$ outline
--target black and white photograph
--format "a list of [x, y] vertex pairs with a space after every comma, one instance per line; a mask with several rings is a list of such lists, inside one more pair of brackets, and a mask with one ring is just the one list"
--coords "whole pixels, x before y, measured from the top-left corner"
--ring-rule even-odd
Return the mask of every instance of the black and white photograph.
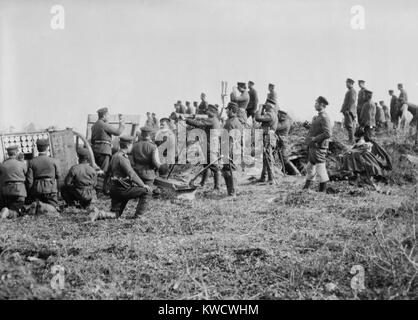
[[411, 0], [67, 0], [0, 0], [0, 300], [136, 300], [151, 319], [223, 317], [261, 318], [281, 300], [418, 300], [418, 1]]

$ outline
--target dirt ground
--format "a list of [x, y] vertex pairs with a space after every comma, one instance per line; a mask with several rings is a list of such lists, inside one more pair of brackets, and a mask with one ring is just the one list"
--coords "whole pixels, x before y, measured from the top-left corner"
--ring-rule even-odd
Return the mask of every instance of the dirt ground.
[[[246, 174], [240, 174], [238, 196], [233, 199], [227, 198], [224, 183], [220, 194], [211, 191], [211, 183], [196, 192], [194, 202], [167, 196], [152, 200], [148, 213], [136, 219], [129, 219], [135, 208], [135, 202], [131, 201], [123, 219], [90, 222], [86, 213], [78, 210], [67, 210], [58, 217], [39, 216], [0, 221], [0, 299], [285, 299], [418, 299], [417, 230], [418, 208], [415, 169], [412, 165], [401, 165], [401, 153], [416, 154], [410, 141], [403, 144], [405, 149], [393, 154], [396, 168], [388, 185], [380, 184], [380, 190], [376, 191], [351, 185], [348, 181], [330, 183], [332, 194], [316, 193], [317, 183], [310, 192], [301, 193], [304, 177], [280, 176], [278, 185], [257, 184]], [[353, 275], [350, 271], [356, 264], [364, 268], [364, 290], [352, 290]], [[62, 269], [65, 283], [62, 290], [57, 288], [54, 267]], [[98, 207], [109, 208], [111, 200], [99, 198]], [[399, 143], [391, 137], [385, 137], [390, 142]]]

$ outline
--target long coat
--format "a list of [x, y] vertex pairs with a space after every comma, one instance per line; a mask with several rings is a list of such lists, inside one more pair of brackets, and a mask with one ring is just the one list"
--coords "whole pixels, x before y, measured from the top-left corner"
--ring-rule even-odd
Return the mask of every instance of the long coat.
[[344, 99], [340, 112], [344, 114], [348, 112], [352, 114], [353, 117], [356, 117], [357, 113], [356, 104], [356, 100], [357, 94], [354, 88], [350, 88], [346, 93]]
[[325, 111], [320, 111], [317, 116], [314, 116], [309, 130], [308, 137], [308, 161], [312, 164], [324, 163], [326, 160], [327, 151], [329, 146], [329, 140], [331, 136], [331, 123], [329, 117]]
[[368, 126], [369, 127], [375, 127], [376, 125], [376, 106], [374, 102], [370, 100], [369, 102], [364, 103], [361, 110], [359, 122], [360, 126], [364, 127]]

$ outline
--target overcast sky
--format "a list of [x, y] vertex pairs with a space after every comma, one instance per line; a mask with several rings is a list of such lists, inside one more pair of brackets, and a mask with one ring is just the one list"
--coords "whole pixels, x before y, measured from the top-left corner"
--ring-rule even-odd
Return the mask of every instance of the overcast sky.
[[[158, 117], [165, 116], [172, 111], [174, 102], [178, 100], [199, 100], [200, 92], [206, 92], [210, 102], [220, 104], [221, 79], [228, 81], [229, 87], [235, 82], [253, 80], [261, 101], [265, 100], [268, 82], [276, 83], [280, 107], [300, 120], [311, 119], [314, 114], [313, 103], [317, 95], [324, 95], [331, 102], [328, 111], [333, 120], [341, 120], [339, 112], [345, 91], [345, 78], [365, 79], [367, 87], [375, 92], [375, 100], [388, 100], [387, 90], [402, 81], [409, 94], [409, 100], [418, 104], [418, 2], [414, 0], [387, 1], [283, 0], [239, 0], [162, 0], [144, 1], [122, 0], [114, 1], [48, 0], [0, 0], [0, 115], [1, 127], [6, 128], [12, 125], [18, 129], [31, 122], [43, 128], [53, 125], [73, 127], [84, 133], [88, 114], [93, 113], [101, 106], [108, 106], [112, 113], [141, 114], [144, 119], [147, 111], [156, 112]], [[353, 15], [349, 10], [355, 5], [362, 5], [365, 9], [365, 30], [353, 30], [350, 24]], [[50, 11], [54, 4], [63, 5], [65, 12], [65, 29], [53, 30], [50, 25], [53, 15]]]

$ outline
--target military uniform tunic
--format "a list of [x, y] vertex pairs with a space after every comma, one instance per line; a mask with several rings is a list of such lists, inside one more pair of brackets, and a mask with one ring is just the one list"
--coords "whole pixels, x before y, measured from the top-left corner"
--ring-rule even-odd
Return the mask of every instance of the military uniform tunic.
[[144, 187], [144, 183], [135, 172], [131, 165], [127, 154], [122, 151], [119, 151], [112, 156], [109, 167], [109, 172], [111, 179], [110, 195], [111, 197], [111, 211], [116, 213], [119, 217], [123, 212], [129, 200], [132, 199], [139, 198], [138, 205], [137, 204], [136, 214], [143, 214], [145, 207], [145, 195], [148, 193]]
[[25, 183], [27, 168], [25, 163], [16, 159], [11, 158], [4, 161], [0, 166], [0, 173], [1, 201], [2, 199], [1, 207], [7, 207], [12, 210], [19, 212], [22, 208], [24, 204], [27, 193]]
[[152, 141], [142, 139], [133, 145], [132, 153], [133, 161], [134, 165], [133, 166], [135, 171], [144, 183], [149, 185], [153, 184], [156, 176], [155, 171], [159, 166], [159, 164], [155, 162], [155, 152], [158, 152], [157, 147]]
[[344, 115], [344, 125], [346, 129], [348, 132], [349, 140], [352, 141], [354, 140], [354, 128], [355, 120], [357, 115], [356, 104], [356, 92], [354, 88], [351, 88], [346, 92], [343, 104], [340, 112]]
[[31, 160], [28, 167], [27, 176], [27, 186], [32, 200], [38, 200], [52, 205], [57, 207], [58, 201], [58, 182], [60, 178], [60, 172], [58, 162], [57, 160], [46, 155], [46, 153], [39, 153], [39, 156]]
[[84, 162], [71, 167], [66, 177], [64, 182], [64, 186], [61, 191], [62, 196], [68, 204], [74, 204], [75, 201], [78, 201], [82, 207], [86, 207], [90, 205], [91, 202], [95, 196], [95, 189], [94, 189], [97, 184], [97, 175], [96, 170], [92, 168], [88, 162]]

